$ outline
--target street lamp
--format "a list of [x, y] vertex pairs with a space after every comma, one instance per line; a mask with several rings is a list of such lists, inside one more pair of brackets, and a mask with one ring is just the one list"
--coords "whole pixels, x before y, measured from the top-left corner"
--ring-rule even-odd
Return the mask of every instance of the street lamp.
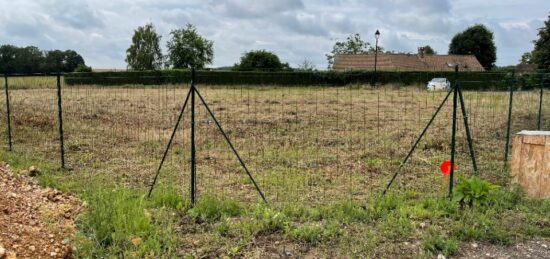
[[376, 81], [377, 63], [378, 45], [378, 40], [380, 36], [380, 34], [379, 30], [376, 30], [375, 35], [376, 42], [375, 45], [375, 55], [374, 72], [374, 82], [376, 85]]

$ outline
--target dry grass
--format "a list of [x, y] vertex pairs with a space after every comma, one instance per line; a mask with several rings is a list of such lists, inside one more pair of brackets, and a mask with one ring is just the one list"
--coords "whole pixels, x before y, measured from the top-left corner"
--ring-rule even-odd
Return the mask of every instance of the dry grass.
[[[246, 87], [198, 86], [201, 92], [227, 132], [272, 204], [291, 203], [319, 204], [348, 199], [361, 201], [380, 192], [445, 95], [441, 92], [430, 93], [418, 87], [399, 88], [387, 87], [375, 89], [364, 86], [332, 87]], [[116, 183], [145, 189], [152, 179], [188, 88], [184, 86], [165, 85], [148, 87], [134, 86], [125, 87], [72, 86], [63, 88], [63, 98], [67, 162], [82, 183], [99, 176]], [[231, 197], [243, 201], [257, 200], [258, 196], [202, 105], [197, 104], [198, 197], [210, 193]], [[55, 89], [23, 89], [11, 91], [14, 148], [36, 158], [58, 159], [57, 104]], [[507, 92], [465, 92], [481, 175], [500, 184], [507, 184], [507, 172], [497, 169], [502, 167], [508, 98]], [[441, 175], [438, 171], [439, 162], [449, 158], [450, 124], [452, 101], [451, 97], [392, 188], [425, 193], [441, 190]], [[161, 185], [176, 185], [187, 196], [189, 188], [189, 108], [178, 132], [168, 160], [161, 174]], [[535, 129], [538, 109], [538, 92], [519, 92], [514, 95], [513, 132], [523, 129]], [[459, 117], [458, 152], [458, 173], [471, 174], [471, 168], [461, 117]], [[5, 117], [5, 109], [0, 116]]]

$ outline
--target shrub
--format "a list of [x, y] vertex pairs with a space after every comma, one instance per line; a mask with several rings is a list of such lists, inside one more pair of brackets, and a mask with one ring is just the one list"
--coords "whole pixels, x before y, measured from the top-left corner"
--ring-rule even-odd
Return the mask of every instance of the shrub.
[[477, 176], [474, 176], [470, 178], [459, 177], [459, 181], [457, 186], [456, 186], [454, 199], [459, 202], [462, 209], [466, 203], [469, 207], [473, 207], [474, 202], [481, 204], [486, 204], [489, 200], [491, 192], [497, 188], [497, 186], [491, 183], [484, 180]]

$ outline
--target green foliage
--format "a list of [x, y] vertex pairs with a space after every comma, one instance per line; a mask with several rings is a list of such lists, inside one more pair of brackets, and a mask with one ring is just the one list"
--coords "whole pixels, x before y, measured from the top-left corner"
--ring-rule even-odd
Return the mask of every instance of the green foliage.
[[176, 29], [170, 32], [171, 37], [167, 44], [169, 64], [174, 68], [190, 68], [194, 67], [197, 69], [202, 69], [207, 65], [212, 63], [214, 54], [213, 47], [213, 42], [202, 37], [197, 31], [196, 27], [191, 24], [187, 24], [185, 28]]
[[240, 63], [234, 65], [233, 70], [238, 71], [273, 71], [290, 70], [288, 63], [282, 63], [277, 55], [272, 52], [265, 50], [254, 50], [246, 52], [242, 55], [240, 59]]
[[316, 245], [322, 242], [327, 242], [341, 235], [342, 233], [340, 226], [334, 223], [316, 222], [317, 223], [304, 224], [287, 230], [286, 235], [293, 240], [300, 241], [308, 243], [312, 245]]
[[344, 201], [346, 202], [337, 203], [332, 205], [326, 206], [321, 208], [320, 212], [324, 217], [334, 219], [340, 222], [366, 222], [370, 220], [372, 215], [370, 211], [356, 203], [351, 201]]
[[533, 61], [532, 52], [527, 52], [523, 53], [519, 61], [520, 63], [525, 64], [533, 64]]
[[547, 19], [544, 23], [544, 27], [540, 28], [538, 34], [539, 38], [534, 41], [534, 49], [532, 53], [532, 59], [533, 63], [537, 64], [539, 68], [550, 69], [550, 14]]
[[[332, 51], [328, 54], [326, 56], [328, 63], [329, 70], [333, 65], [335, 56], [339, 54], [361, 54], [372, 53], [376, 52], [375, 47], [372, 47], [370, 43], [362, 40], [360, 34], [356, 32], [356, 34], [348, 36], [345, 41], [337, 41], [334, 45]], [[385, 50], [380, 46], [378, 46], [378, 52], [382, 52]]]
[[[348, 71], [344, 72], [328, 71], [281, 71], [277, 72], [255, 71], [197, 71], [198, 84], [222, 85], [329, 85], [366, 84], [372, 82], [374, 74], [372, 71]], [[190, 81], [190, 72], [186, 70], [164, 70], [160, 71], [103, 72], [81, 73], [75, 73], [64, 76], [67, 85], [90, 84], [115, 86], [117, 85], [144, 85], [179, 84]], [[460, 72], [459, 76], [463, 81], [460, 86], [464, 90], [507, 90], [509, 85], [503, 80], [507, 73]], [[424, 84], [435, 77], [454, 78], [454, 72], [394, 72], [382, 71], [377, 73], [377, 80], [383, 84], [397, 84], [401, 85]]]
[[83, 64], [79, 64], [74, 71], [75, 72], [92, 72], [92, 68], [89, 66], [87, 66]]
[[423, 50], [424, 54], [429, 55], [434, 55], [438, 53], [429, 45], [427, 45], [420, 48], [424, 49]]
[[74, 71], [80, 66], [85, 66], [84, 58], [76, 52], [72, 50], [63, 51], [59, 50], [43, 51], [33, 46], [29, 46], [20, 48], [12, 45], [2, 45], [0, 48], [0, 73], [21, 73], [25, 74], [32, 73], [70, 72]]
[[207, 222], [212, 222], [218, 220], [223, 216], [238, 216], [243, 212], [243, 208], [236, 202], [229, 199], [219, 198], [212, 196], [204, 196], [199, 199], [193, 208], [188, 211], [189, 215], [196, 220]]
[[[164, 222], [165, 226], [160, 226], [159, 222], [154, 222], [152, 211], [148, 208], [147, 203], [143, 196], [127, 189], [118, 188], [114, 189], [104, 189], [100, 188], [86, 194], [84, 198], [88, 204], [85, 214], [81, 218], [79, 223], [84, 235], [84, 240], [78, 252], [82, 257], [104, 257], [108, 255], [120, 257], [126, 257], [132, 253], [140, 257], [153, 257], [166, 254], [170, 251], [173, 241], [171, 235], [173, 227], [170, 222]], [[154, 213], [162, 213], [157, 211]]]
[[446, 256], [451, 256], [458, 250], [459, 246], [459, 241], [451, 237], [447, 237], [439, 235], [430, 235], [422, 241], [422, 245], [424, 249], [434, 254], [438, 254], [440, 253]]
[[127, 55], [125, 60], [130, 68], [136, 70], [154, 70], [162, 68], [163, 56], [159, 44], [161, 37], [156, 31], [152, 23], [149, 23], [144, 26], [139, 26], [134, 32], [131, 45], [126, 52]]
[[152, 193], [150, 200], [155, 206], [160, 207], [166, 207], [174, 209], [178, 211], [183, 211], [183, 209], [189, 206], [187, 200], [183, 200], [182, 196], [177, 190], [177, 189], [172, 186], [165, 187], [165, 186], [159, 187]]
[[449, 54], [469, 55], [474, 54], [482, 66], [489, 70], [494, 67], [496, 60], [496, 47], [494, 41], [493, 33], [488, 28], [481, 24], [477, 24], [468, 28], [464, 31], [457, 34], [453, 37], [449, 46]]
[[498, 186], [484, 180], [477, 176], [472, 176], [474, 177], [468, 178], [460, 177], [457, 185], [455, 190], [454, 199], [459, 202], [462, 208], [467, 203], [469, 207], [473, 207], [474, 202], [481, 205], [487, 204], [490, 200], [491, 194]]

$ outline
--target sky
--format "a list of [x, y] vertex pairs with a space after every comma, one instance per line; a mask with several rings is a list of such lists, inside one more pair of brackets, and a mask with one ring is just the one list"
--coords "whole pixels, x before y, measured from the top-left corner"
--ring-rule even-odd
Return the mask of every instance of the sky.
[[418, 46], [430, 45], [440, 54], [446, 54], [452, 36], [474, 24], [484, 24], [493, 32], [497, 49], [497, 66], [517, 64], [523, 52], [532, 51], [533, 40], [537, 39], [537, 29], [541, 27], [550, 13], [550, 0], [304, 0], [77, 0], [0, 0], [0, 45], [10, 44], [22, 47], [32, 45], [44, 50], [57, 49], [74, 49], [83, 56], [87, 64], [95, 68], [126, 68], [125, 57], [135, 28], [152, 22], [162, 37], [161, 43], [164, 53], [171, 30], [183, 27], [188, 23], [194, 24], [202, 36], [214, 42], [214, 60], [211, 67], [230, 66], [237, 62], [243, 53], [250, 50], [263, 49], [275, 52], [282, 61], [296, 67], [308, 58], [319, 69], [325, 69], [327, 65], [325, 54], [330, 52], [335, 42], [345, 40], [350, 34], [359, 33], [364, 40], [374, 44], [374, 33], [378, 28], [381, 33], [379, 44], [387, 50], [416, 53]]

